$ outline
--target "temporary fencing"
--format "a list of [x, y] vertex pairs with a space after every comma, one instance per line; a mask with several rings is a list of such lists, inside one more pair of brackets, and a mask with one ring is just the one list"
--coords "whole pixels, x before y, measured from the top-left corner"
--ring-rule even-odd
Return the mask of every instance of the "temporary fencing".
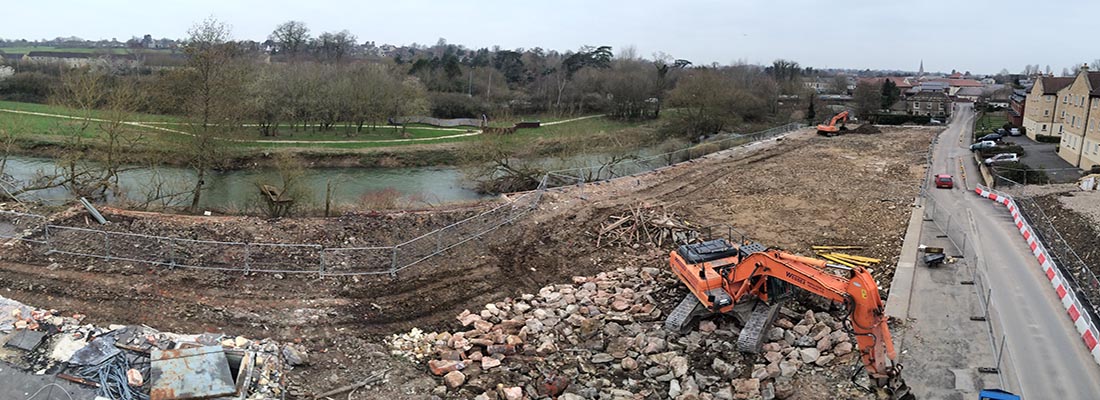
[[1074, 262], [1053, 249], [1060, 244], [1049, 245], [1060, 240], [1064, 242], [1060, 237], [1056, 240], [1050, 237], [1049, 230], [1045, 235], [1040, 229], [1036, 229], [1036, 224], [1043, 225], [1034, 218], [1037, 214], [1034, 210], [1042, 211], [1036, 206], [1032, 205], [1031, 215], [1027, 215], [1012, 196], [979, 186], [975, 191], [978, 195], [989, 199], [1006, 207], [1012, 216], [1015, 224], [1051, 285], [1085, 344], [1096, 362], [1100, 363], [1100, 319], [1093, 304], [1087, 296], [1089, 287], [1096, 285], [1096, 278], [1089, 270], [1087, 275], [1072, 273], [1073, 268], [1067, 268], [1067, 262]]
[[357, 247], [327, 247], [317, 244], [260, 243], [206, 240], [160, 236], [49, 224], [44, 216], [0, 210], [0, 239], [17, 240], [40, 246], [45, 255], [60, 254], [134, 263], [142, 263], [171, 268], [289, 274], [308, 273], [326, 276], [375, 275], [394, 275], [512, 222], [537, 208], [548, 189], [627, 176], [698, 158], [710, 153], [779, 136], [801, 128], [801, 124], [793, 123], [751, 134], [733, 135], [676, 151], [596, 167], [554, 171], [544, 175], [535, 190], [515, 195], [512, 199], [471, 217], [393, 246]]

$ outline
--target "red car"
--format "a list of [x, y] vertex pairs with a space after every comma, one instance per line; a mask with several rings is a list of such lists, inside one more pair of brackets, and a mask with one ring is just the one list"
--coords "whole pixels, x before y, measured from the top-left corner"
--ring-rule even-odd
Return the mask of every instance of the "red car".
[[936, 188], [940, 188], [953, 189], [953, 176], [946, 174], [938, 174], [940, 175], [935, 175], [934, 179]]

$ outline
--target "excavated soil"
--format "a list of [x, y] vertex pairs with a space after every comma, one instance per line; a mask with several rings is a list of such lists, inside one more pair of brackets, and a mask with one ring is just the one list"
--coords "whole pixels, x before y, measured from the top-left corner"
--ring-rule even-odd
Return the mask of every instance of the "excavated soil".
[[[380, 344], [383, 336], [412, 329], [441, 330], [456, 327], [454, 316], [464, 309], [477, 309], [489, 302], [536, 292], [543, 286], [626, 266], [663, 268], [670, 247], [643, 243], [619, 247], [596, 247], [597, 232], [608, 219], [633, 207], [661, 207], [701, 226], [727, 223], [760, 243], [809, 255], [812, 244], [865, 245], [859, 254], [884, 259], [874, 274], [886, 292], [899, 254], [906, 221], [923, 175], [924, 155], [935, 130], [890, 128], [877, 135], [850, 135], [828, 138], [804, 131], [783, 140], [727, 151], [637, 177], [550, 191], [535, 214], [410, 269], [397, 276], [323, 278], [307, 275], [264, 275], [183, 270], [63, 256], [44, 257], [41, 250], [17, 244], [0, 251], [0, 284], [5, 296], [37, 306], [87, 314], [93, 323], [147, 324], [158, 329], [180, 332], [222, 331], [251, 337], [300, 342], [312, 351], [313, 365], [294, 371], [293, 382], [307, 392], [316, 393], [357, 381], [380, 369], [390, 368], [390, 380], [357, 398], [422, 398], [438, 383], [420, 367], [388, 356]], [[471, 214], [471, 210], [393, 215], [360, 215], [329, 219], [299, 219], [271, 222], [258, 219], [184, 217], [108, 210], [108, 220], [117, 221], [111, 228], [143, 233], [204, 238], [334, 244], [390, 244], [445, 225]], [[86, 219], [80, 214], [59, 215], [59, 223], [85, 225]], [[670, 311], [674, 300], [661, 301], [659, 306]], [[839, 381], [820, 389], [832, 394]]]

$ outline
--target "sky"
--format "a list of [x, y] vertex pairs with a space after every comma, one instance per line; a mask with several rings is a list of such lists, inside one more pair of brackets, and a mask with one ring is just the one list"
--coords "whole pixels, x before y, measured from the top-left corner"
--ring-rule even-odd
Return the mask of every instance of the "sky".
[[347, 29], [363, 41], [394, 44], [434, 44], [441, 38], [473, 49], [498, 45], [506, 49], [541, 47], [560, 51], [574, 50], [584, 45], [634, 46], [642, 57], [661, 52], [699, 64], [764, 63], [783, 58], [818, 68], [893, 69], [915, 71], [923, 59], [926, 71], [971, 71], [975, 73], [1020, 72], [1026, 64], [1050, 65], [1056, 74], [1078, 63], [1100, 59], [1100, 48], [1094, 45], [1097, 32], [1089, 18], [1100, 14], [1100, 1], [1058, 0], [1038, 3], [1015, 0], [919, 0], [915, 1], [871, 0], [831, 0], [622, 1], [424, 0], [356, 1], [319, 0], [299, 1], [277, 0], [65, 0], [27, 1], [7, 0], [2, 8], [7, 16], [0, 25], [0, 39], [37, 39], [76, 36], [87, 39], [125, 39], [150, 33], [155, 37], [182, 38], [193, 24], [211, 16], [232, 26], [234, 38], [264, 41], [277, 24], [290, 20], [304, 21], [314, 34]]

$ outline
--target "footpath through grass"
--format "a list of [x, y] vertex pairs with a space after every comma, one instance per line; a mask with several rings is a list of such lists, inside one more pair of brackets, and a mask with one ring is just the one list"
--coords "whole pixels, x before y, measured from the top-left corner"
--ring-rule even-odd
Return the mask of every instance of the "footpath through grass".
[[[467, 142], [479, 137], [476, 127], [441, 128], [418, 124], [409, 125], [404, 128], [392, 126], [366, 126], [359, 132], [347, 124], [339, 124], [328, 130], [321, 130], [314, 126], [301, 126], [279, 125], [278, 136], [261, 136], [258, 127], [247, 125], [221, 135], [228, 146], [245, 149], [292, 149], [296, 148], [345, 150]], [[104, 136], [103, 121], [83, 121], [85, 117], [96, 119], [110, 119], [110, 113], [100, 110], [83, 112], [62, 106], [20, 102], [0, 101], [0, 110], [13, 110], [21, 113], [0, 111], [0, 128], [12, 132], [29, 149], [41, 144], [64, 144], [78, 133], [91, 144]], [[504, 139], [509, 142], [543, 141], [543, 139], [598, 135], [639, 126], [643, 123], [613, 121], [603, 117], [587, 118], [572, 120], [579, 117], [569, 116], [560, 117], [541, 115], [529, 117], [513, 117], [515, 121], [541, 120], [545, 123], [566, 120], [571, 121], [537, 128], [520, 130]], [[136, 150], [177, 148], [186, 137], [188, 126], [180, 116], [133, 113], [124, 118], [131, 123], [123, 127], [125, 135], [142, 136], [134, 145]]]

